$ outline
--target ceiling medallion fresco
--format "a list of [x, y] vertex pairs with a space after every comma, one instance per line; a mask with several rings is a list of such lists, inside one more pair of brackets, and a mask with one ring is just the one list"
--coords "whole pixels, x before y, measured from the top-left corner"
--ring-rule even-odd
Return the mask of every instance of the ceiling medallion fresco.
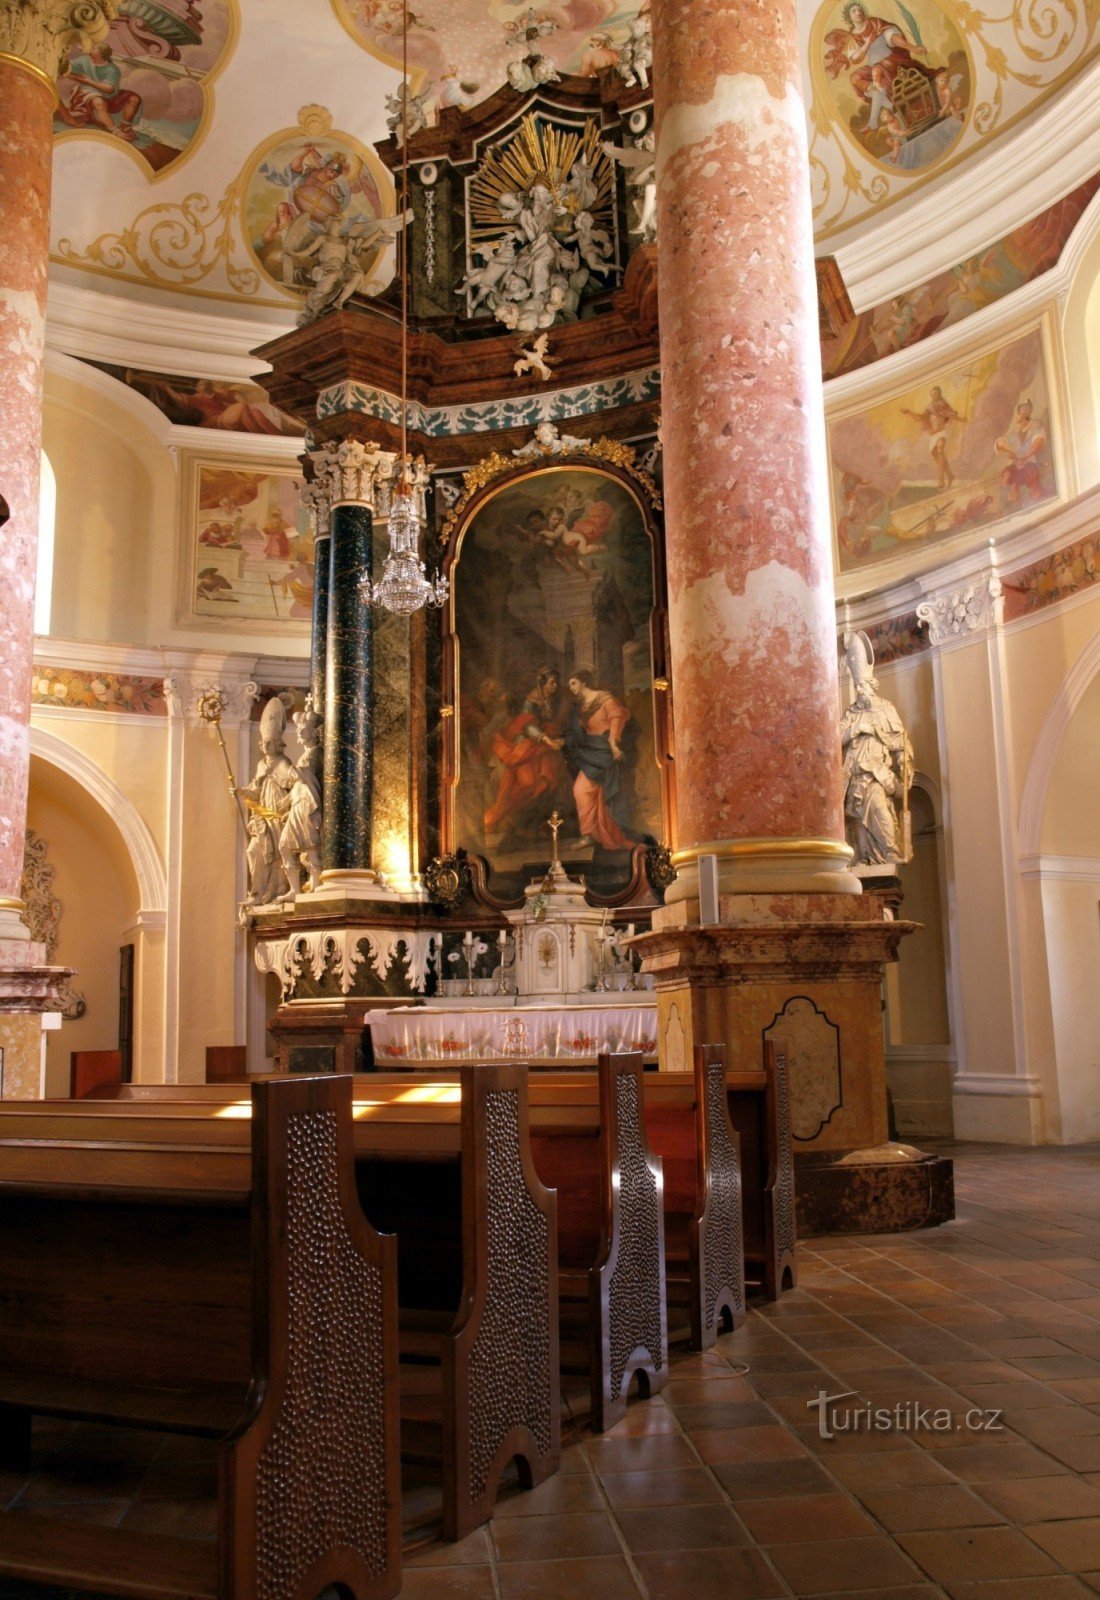
[[[316, 252], [327, 231], [364, 231], [376, 218], [394, 213], [389, 176], [376, 155], [351, 136], [332, 129], [332, 115], [322, 106], [310, 105], [300, 109], [297, 127], [280, 130], [260, 143], [216, 202], [204, 193], [191, 193], [178, 203], [163, 202], [145, 208], [126, 229], [102, 233], [81, 251], [67, 238], [59, 239], [56, 260], [119, 279], [214, 298], [241, 298], [257, 304], [285, 305], [287, 298], [301, 298], [311, 286]], [[265, 281], [280, 291], [279, 299], [261, 294]]]
[[[299, 112], [298, 126], [274, 135], [252, 155], [243, 172], [241, 198], [242, 224], [246, 246], [269, 281], [282, 289], [304, 294], [311, 285], [318, 245], [326, 233], [358, 231], [394, 209], [382, 199], [390, 180], [377, 156], [349, 135], [332, 131], [332, 117], [323, 107], [307, 106]], [[372, 260], [377, 265], [383, 253], [380, 249]]]
[[809, 37], [810, 155], [816, 235], [821, 240], [850, 225], [873, 208], [885, 206], [941, 174], [1034, 110], [1096, 55], [1100, 6], [1093, 0], [1019, 0], [1007, 11], [988, 10], [955, 0], [830, 0], [817, 11]]
[[128, 151], [148, 175], [159, 176], [176, 166], [199, 145], [211, 118], [213, 107], [211, 85], [232, 54], [240, 26], [235, 0], [179, 0], [121, 0], [117, 17], [112, 20], [106, 40], [85, 49], [74, 47], [59, 81], [59, 101], [54, 118], [54, 133], [62, 138], [88, 134]]
[[[623, 6], [615, 0], [580, 0], [524, 8], [523, 0], [485, 0], [477, 5], [457, 5], [454, 0], [418, 0], [409, 10], [409, 67], [418, 89], [430, 89], [429, 103], [439, 107], [472, 104], [489, 96], [521, 71], [524, 57], [545, 57], [561, 75], [595, 76], [604, 68], [617, 65], [622, 49], [628, 49], [639, 9], [648, 13], [648, 2]], [[355, 41], [381, 61], [400, 67], [402, 0], [329, 0], [338, 19]]]

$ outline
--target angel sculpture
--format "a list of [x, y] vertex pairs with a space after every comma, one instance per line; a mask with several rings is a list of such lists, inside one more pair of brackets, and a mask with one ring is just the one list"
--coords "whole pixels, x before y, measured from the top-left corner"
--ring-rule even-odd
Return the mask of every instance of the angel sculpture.
[[428, 124], [426, 106], [431, 88], [431, 84], [418, 94], [412, 94], [407, 83], [401, 82], [393, 95], [386, 95], [385, 102], [387, 112], [386, 123], [391, 135], [399, 147], [404, 145], [408, 139], [426, 128]]
[[553, 376], [547, 358], [548, 332], [541, 332], [530, 348], [521, 347], [519, 356], [513, 364], [513, 369], [516, 376], [521, 377], [530, 372], [541, 381], [547, 381]]
[[463, 110], [468, 108], [480, 88], [480, 82], [460, 79], [459, 69], [453, 65], [440, 75], [440, 89], [437, 103], [440, 109], [455, 107]]
[[352, 224], [343, 232], [340, 218], [332, 218], [323, 233], [297, 253], [300, 263], [315, 255], [316, 262], [310, 275], [313, 282], [298, 320], [298, 326], [308, 325], [327, 312], [342, 309], [354, 293], [368, 291], [369, 269], [364, 257], [370, 249], [392, 244], [403, 227], [412, 220], [413, 213], [409, 209], [402, 217], [364, 219]]
[[881, 697], [872, 671], [874, 662], [873, 648], [865, 631], [844, 634], [845, 659], [854, 695], [843, 715], [841, 729], [845, 791], [844, 807], [848, 842], [854, 850], [856, 868], [905, 862], [912, 857], [908, 795], [912, 783], [913, 755], [909, 739], [893, 704]]
[[625, 170], [635, 212], [634, 222], [629, 231], [641, 237], [644, 244], [655, 242], [657, 230], [656, 210], [655, 133], [650, 129], [634, 141], [633, 146], [620, 147], [604, 142], [602, 148], [609, 158]]
[[508, 83], [516, 92], [525, 93], [542, 85], [560, 81], [560, 76], [553, 62], [538, 49], [539, 41], [555, 33], [559, 23], [529, 7], [521, 15], [505, 24], [505, 34], [511, 46], [522, 48], [522, 53], [507, 66]]
[[628, 88], [638, 84], [643, 88], [648, 87], [653, 58], [652, 26], [650, 12], [650, 0], [642, 0], [638, 11], [631, 23], [627, 39], [620, 49], [616, 70]]
[[569, 453], [586, 448], [586, 441], [576, 436], [561, 434], [556, 424], [548, 421], [537, 423], [532, 439], [525, 445], [512, 451], [513, 457], [520, 459], [532, 459]]

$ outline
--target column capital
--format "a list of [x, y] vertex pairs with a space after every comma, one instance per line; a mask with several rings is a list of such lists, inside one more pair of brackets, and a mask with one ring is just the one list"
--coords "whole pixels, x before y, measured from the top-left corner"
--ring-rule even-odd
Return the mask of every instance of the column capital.
[[106, 38], [111, 20], [118, 14], [120, 0], [9, 0], [0, 11], [0, 58], [15, 61], [54, 88], [72, 47], [77, 44], [86, 48]]
[[248, 717], [253, 702], [259, 697], [259, 687], [254, 681], [224, 674], [214, 675], [207, 671], [173, 667], [164, 677], [164, 691], [170, 717], [195, 722], [239, 723]]
[[318, 520], [318, 531], [327, 528], [332, 509], [339, 504], [358, 505], [384, 514], [388, 508], [389, 491], [395, 474], [397, 458], [394, 453], [385, 451], [377, 444], [346, 439], [340, 442], [330, 441], [317, 450], [310, 452], [314, 473], [311, 498], [305, 502]]
[[1001, 623], [1003, 615], [1003, 586], [997, 573], [991, 569], [986, 569], [970, 581], [956, 588], [946, 589], [931, 595], [916, 606], [916, 614], [920, 622], [928, 627], [931, 646], [937, 647], [987, 632]]

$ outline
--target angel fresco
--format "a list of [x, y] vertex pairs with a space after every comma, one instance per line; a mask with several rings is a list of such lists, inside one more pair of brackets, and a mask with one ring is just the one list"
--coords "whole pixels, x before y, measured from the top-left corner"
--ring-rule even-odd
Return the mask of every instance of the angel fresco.
[[869, 153], [888, 165], [914, 170], [939, 159], [955, 141], [963, 126], [969, 95], [969, 71], [964, 47], [952, 23], [928, 0], [921, 5], [925, 24], [900, 0], [892, 0], [901, 20], [869, 13], [859, 0], [848, 0], [841, 12], [844, 27], [828, 29], [824, 36], [824, 68], [849, 131]]
[[382, 211], [381, 195], [364, 158], [343, 141], [321, 135], [312, 137], [290, 136], [267, 153], [249, 184], [246, 205], [251, 247], [267, 274], [285, 287], [303, 293], [313, 284], [318, 241], [329, 232], [333, 222], [342, 236], [364, 221], [373, 223]]

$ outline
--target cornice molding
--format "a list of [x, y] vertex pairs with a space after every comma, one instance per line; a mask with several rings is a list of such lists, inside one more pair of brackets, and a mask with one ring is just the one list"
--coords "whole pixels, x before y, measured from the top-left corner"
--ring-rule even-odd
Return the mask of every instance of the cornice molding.
[[1017, 1076], [974, 1073], [956, 1074], [953, 1083], [953, 1092], [960, 1095], [986, 1095], [1002, 1097], [1039, 1097], [1042, 1092], [1038, 1079], [1030, 1076]]
[[1026, 879], [1038, 879], [1042, 881], [1062, 881], [1094, 884], [1100, 881], [1100, 857], [1078, 857], [1044, 853], [1021, 856], [1019, 863], [1021, 876]]
[[[919, 577], [909, 576], [862, 594], [845, 598], [841, 590], [843, 580], [838, 581], [837, 611], [838, 627], [866, 628], [912, 611], [938, 593], [963, 589], [989, 567], [992, 549], [997, 570], [1004, 580], [1010, 580], [1013, 573], [1051, 552], [1094, 534], [1100, 523], [1100, 485], [1096, 485], [1010, 535], [977, 546]], [[1020, 617], [1004, 625], [1011, 631], [1043, 621], [1042, 612]], [[1091, 590], [1061, 603], [1067, 606], [1094, 597]]]
[[259, 343], [280, 337], [292, 327], [292, 317], [268, 319], [225, 316], [93, 290], [51, 277], [48, 288], [46, 337], [47, 349], [84, 359], [154, 371], [236, 381], [253, 381], [261, 363], [250, 353]]
[[885, 302], [990, 245], [1092, 176], [1100, 165], [1100, 60], [1095, 60], [1036, 113], [1007, 135], [990, 140], [987, 153], [971, 155], [954, 173], [942, 177], [909, 200], [892, 207], [879, 219], [868, 219], [857, 225], [850, 236], [832, 235], [827, 243], [828, 252], [836, 257], [853, 307], [859, 312]]

